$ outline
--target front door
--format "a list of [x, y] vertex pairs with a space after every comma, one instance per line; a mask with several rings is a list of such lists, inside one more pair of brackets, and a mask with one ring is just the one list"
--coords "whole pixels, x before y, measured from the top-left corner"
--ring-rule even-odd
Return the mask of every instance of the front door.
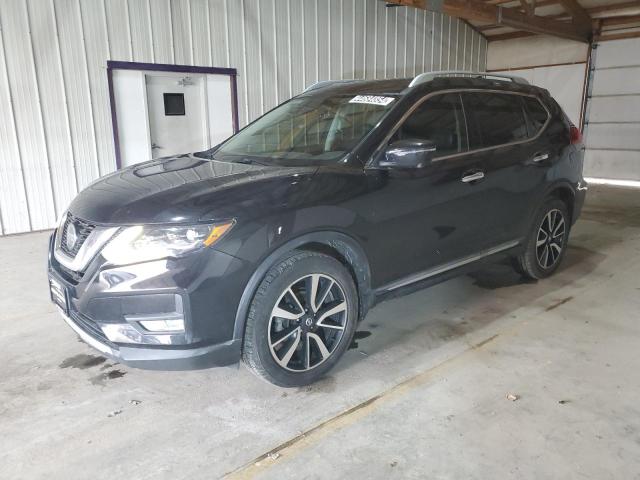
[[147, 75], [146, 80], [149, 126], [152, 158], [156, 158], [205, 149], [208, 146], [205, 103], [205, 87], [204, 76], [198, 75], [183, 76], [173, 75]]
[[395, 140], [412, 138], [433, 141], [436, 146], [435, 159], [422, 169], [396, 169], [384, 171], [369, 171], [379, 184], [368, 199], [370, 220], [376, 227], [368, 242], [372, 257], [380, 264], [372, 266], [375, 287], [395, 285], [404, 278], [437, 270], [476, 253], [487, 245], [485, 225], [491, 212], [487, 209], [483, 162], [466, 153], [467, 134], [459, 93], [437, 94], [424, 102], [409, 116], [390, 140], [391, 145]]

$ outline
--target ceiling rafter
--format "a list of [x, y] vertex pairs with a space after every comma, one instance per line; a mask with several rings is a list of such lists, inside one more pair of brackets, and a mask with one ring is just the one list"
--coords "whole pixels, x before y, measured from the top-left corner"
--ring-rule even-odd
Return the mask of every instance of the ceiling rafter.
[[[615, 22], [620, 21], [620, 24], [629, 23], [634, 23], [634, 20], [625, 21], [624, 19], [637, 17], [635, 15], [623, 15], [625, 9], [636, 9], [640, 8], [640, 0], [633, 0], [624, 2], [593, 7], [586, 9], [587, 13], [591, 16], [594, 21], [597, 20], [596, 15], [605, 14], [612, 14], [615, 16], [604, 16], [598, 18], [605, 21], [605, 25], [610, 24], [616, 24]], [[475, 27], [478, 31], [486, 35], [490, 40], [503, 39], [497, 35], [509, 35], [507, 34], [488, 35], [484, 32], [489, 32], [492, 30], [503, 29], [504, 26], [492, 24]], [[560, 21], [571, 20], [569, 13], [563, 12], [564, 13], [555, 14], [541, 17]], [[541, 0], [538, 4], [539, 7], [544, 2], [549, 0]], [[558, 0], [550, 0], [558, 4]], [[514, 33], [509, 31], [509, 34]]]
[[522, 9], [527, 15], [531, 16], [535, 14], [535, 7], [533, 7], [533, 5], [528, 3], [527, 0], [520, 0], [520, 2]]
[[592, 21], [590, 16], [588, 12], [575, 0], [560, 0], [560, 3], [567, 13], [569, 13], [572, 19], [572, 23], [580, 29], [588, 32], [592, 32]]
[[472, 21], [487, 22], [532, 33], [545, 34], [583, 42], [589, 42], [591, 35], [591, 26], [587, 29], [584, 25], [572, 23], [568, 24], [534, 15], [527, 15], [513, 8], [508, 8], [481, 2], [477, 0], [387, 0], [389, 3], [439, 12], [463, 19]]

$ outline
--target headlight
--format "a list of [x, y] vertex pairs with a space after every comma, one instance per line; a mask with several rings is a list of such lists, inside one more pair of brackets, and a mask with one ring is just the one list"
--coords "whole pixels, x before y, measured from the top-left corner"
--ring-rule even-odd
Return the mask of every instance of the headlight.
[[126, 227], [111, 240], [102, 251], [102, 256], [111, 263], [120, 265], [124, 264], [141, 262], [171, 257], [178, 257], [212, 245], [221, 239], [231, 228], [235, 224], [234, 220], [212, 225], [176, 226], [155, 226], [151, 225]]

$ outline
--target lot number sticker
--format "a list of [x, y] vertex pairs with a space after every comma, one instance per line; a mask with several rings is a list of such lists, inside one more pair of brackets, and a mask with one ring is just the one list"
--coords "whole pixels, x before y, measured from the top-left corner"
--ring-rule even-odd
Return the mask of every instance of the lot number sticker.
[[392, 97], [379, 96], [371, 95], [357, 95], [348, 102], [350, 103], [354, 103], [369, 104], [387, 106], [396, 99]]

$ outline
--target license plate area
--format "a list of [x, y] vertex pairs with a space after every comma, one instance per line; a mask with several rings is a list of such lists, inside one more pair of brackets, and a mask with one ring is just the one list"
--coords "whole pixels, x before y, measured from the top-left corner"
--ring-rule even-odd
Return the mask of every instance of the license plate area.
[[63, 310], [65, 314], [68, 314], [68, 299], [66, 290], [62, 284], [54, 278], [50, 277], [49, 276], [50, 294], [51, 298], [53, 302]]

